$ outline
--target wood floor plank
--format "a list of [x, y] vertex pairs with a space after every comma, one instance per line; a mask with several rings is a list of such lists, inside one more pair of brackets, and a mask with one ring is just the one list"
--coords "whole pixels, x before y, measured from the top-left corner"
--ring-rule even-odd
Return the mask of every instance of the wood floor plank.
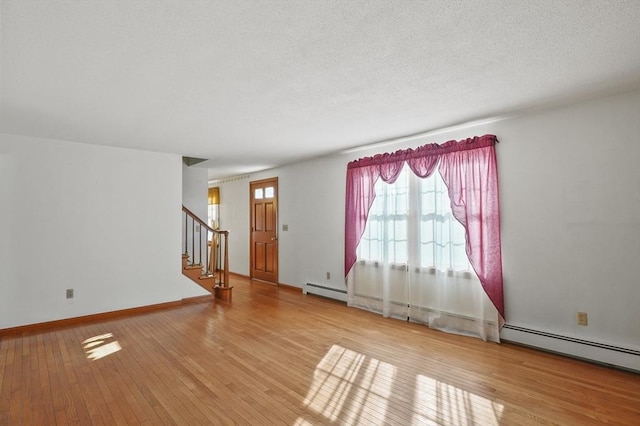
[[211, 302], [190, 304], [124, 317], [115, 317], [38, 332], [32, 331], [0, 337], [0, 424], [164, 425], [334, 425], [352, 424], [383, 425], [625, 425], [640, 424], [640, 375], [508, 344], [495, 344], [434, 331], [420, 325], [389, 319], [333, 301], [235, 277], [232, 303]]

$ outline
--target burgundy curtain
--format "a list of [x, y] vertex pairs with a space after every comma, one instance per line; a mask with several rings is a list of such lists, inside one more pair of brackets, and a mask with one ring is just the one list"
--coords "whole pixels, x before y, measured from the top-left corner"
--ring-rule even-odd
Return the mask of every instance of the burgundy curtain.
[[454, 216], [466, 228], [466, 253], [485, 291], [503, 319], [504, 311], [498, 184], [495, 145], [498, 141], [495, 135], [485, 135], [460, 141], [449, 141], [441, 145], [429, 144], [420, 147], [367, 157], [349, 163], [347, 167], [347, 177], [345, 223], [345, 277], [357, 260], [356, 248], [364, 232], [369, 211], [375, 197], [374, 186], [379, 176], [388, 183], [395, 182], [405, 162], [416, 175], [423, 178], [430, 176], [440, 163], [440, 173], [447, 187]]

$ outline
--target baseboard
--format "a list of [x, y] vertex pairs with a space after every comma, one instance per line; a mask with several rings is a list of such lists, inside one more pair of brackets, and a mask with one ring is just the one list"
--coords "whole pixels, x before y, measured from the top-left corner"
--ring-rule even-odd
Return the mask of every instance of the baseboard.
[[0, 336], [2, 336], [25, 333], [32, 333], [59, 327], [78, 325], [84, 323], [99, 321], [116, 317], [127, 316], [131, 316], [153, 311], [180, 306], [187, 304], [210, 302], [214, 300], [213, 294], [186, 298], [180, 300], [119, 310], [81, 316], [19, 326], [0, 329]]
[[503, 341], [534, 348], [592, 362], [636, 372], [640, 372], [640, 350], [633, 349], [580, 339], [509, 324], [505, 324], [500, 333], [500, 337]]
[[329, 286], [324, 286], [319, 284], [311, 283], [306, 283], [302, 289], [303, 294], [311, 294], [333, 299], [347, 303], [347, 290]]
[[253, 280], [269, 284], [275, 285], [278, 287], [285, 289], [299, 291], [303, 291], [303, 289], [297, 286], [283, 283], [279, 282], [276, 284], [270, 282], [257, 279], [253, 279], [249, 276], [242, 274], [230, 271], [229, 274], [238, 278], [242, 278], [248, 280]]
[[180, 304], [189, 304], [200, 303], [211, 302], [215, 300], [213, 294], [207, 294], [209, 295], [193, 296], [195, 297], [183, 298], [180, 302]]
[[301, 292], [304, 290], [301, 288], [293, 285], [281, 283], [278, 283], [277, 287], [287, 290], [289, 290], [297, 292]]

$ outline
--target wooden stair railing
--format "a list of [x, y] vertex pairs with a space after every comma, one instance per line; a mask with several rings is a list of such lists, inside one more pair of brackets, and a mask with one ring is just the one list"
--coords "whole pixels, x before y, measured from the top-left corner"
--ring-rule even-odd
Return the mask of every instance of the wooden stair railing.
[[228, 239], [229, 231], [214, 229], [187, 208], [182, 206], [184, 225], [183, 231], [184, 243], [182, 259], [183, 273], [195, 282], [214, 294], [215, 298], [225, 301], [230, 301], [232, 287], [229, 283], [229, 272]]

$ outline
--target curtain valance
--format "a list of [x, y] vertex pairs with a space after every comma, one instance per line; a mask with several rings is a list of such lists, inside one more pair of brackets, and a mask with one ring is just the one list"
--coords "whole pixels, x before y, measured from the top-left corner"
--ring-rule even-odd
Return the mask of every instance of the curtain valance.
[[499, 141], [495, 135], [488, 134], [483, 136], [478, 136], [459, 141], [451, 140], [441, 144], [432, 143], [424, 145], [414, 149], [410, 148], [403, 150], [398, 150], [392, 153], [377, 154], [370, 157], [365, 157], [349, 162], [346, 168], [350, 169], [375, 165], [381, 165], [415, 159], [422, 159], [426, 157], [434, 157], [438, 158], [441, 155], [453, 152], [460, 151], [471, 150], [486, 147], [493, 146]]

